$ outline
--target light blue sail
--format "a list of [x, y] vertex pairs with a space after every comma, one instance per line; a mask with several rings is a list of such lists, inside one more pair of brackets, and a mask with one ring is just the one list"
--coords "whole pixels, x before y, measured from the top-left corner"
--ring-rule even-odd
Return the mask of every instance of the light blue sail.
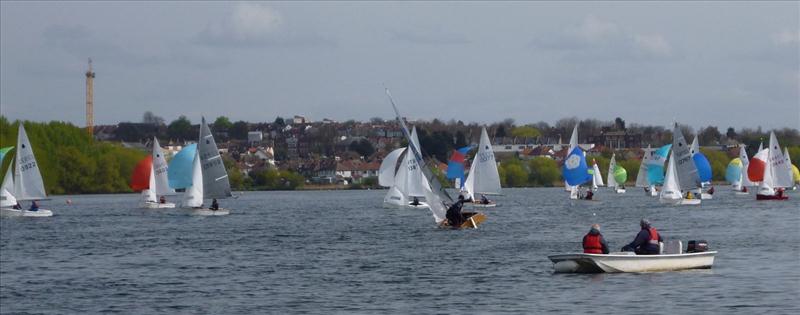
[[699, 177], [701, 182], [710, 182], [712, 178], [712, 172], [710, 164], [708, 160], [701, 152], [698, 152], [693, 155], [693, 159], [698, 172]]
[[592, 175], [589, 173], [589, 169], [585, 159], [585, 155], [580, 147], [575, 147], [567, 157], [562, 168], [562, 175], [569, 186], [578, 186], [592, 179]]
[[742, 164], [740, 158], [735, 158], [727, 165], [726, 173], [725, 177], [728, 182], [733, 183], [740, 183], [742, 174]]
[[668, 144], [663, 146], [655, 151], [653, 157], [648, 162], [647, 174], [648, 182], [652, 185], [658, 185], [663, 184], [664, 180], [664, 165], [666, 161], [670, 151], [672, 144]]
[[197, 148], [197, 144], [192, 144], [185, 147], [175, 155], [169, 163], [168, 170], [168, 178], [169, 186], [174, 189], [183, 189], [192, 186], [193, 162]]

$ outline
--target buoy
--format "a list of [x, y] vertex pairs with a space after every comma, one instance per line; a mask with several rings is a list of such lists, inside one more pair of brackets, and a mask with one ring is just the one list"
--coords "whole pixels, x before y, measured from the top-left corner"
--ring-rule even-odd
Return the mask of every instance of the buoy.
[[66, 202], [67, 205], [71, 205], [72, 203], [71, 199], [67, 199]]

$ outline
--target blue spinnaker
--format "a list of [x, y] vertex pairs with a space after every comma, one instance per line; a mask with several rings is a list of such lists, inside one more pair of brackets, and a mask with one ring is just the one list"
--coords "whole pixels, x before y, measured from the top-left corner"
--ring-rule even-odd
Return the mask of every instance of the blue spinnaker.
[[706, 157], [700, 152], [698, 152], [693, 155], [693, 159], [698, 172], [699, 177], [701, 182], [710, 182], [712, 178], [712, 172], [710, 164]]
[[193, 161], [197, 148], [197, 144], [192, 144], [185, 147], [175, 155], [169, 163], [168, 172], [168, 178], [169, 186], [174, 189], [183, 189], [192, 186]]
[[589, 173], [589, 169], [587, 165], [583, 151], [580, 147], [575, 147], [567, 157], [562, 168], [562, 175], [569, 186], [578, 186], [592, 179], [592, 175]]
[[650, 185], [659, 185], [663, 184], [664, 180], [664, 167], [661, 165], [650, 165], [647, 169], [647, 175], [648, 181]]
[[726, 171], [726, 180], [731, 183], [736, 183], [740, 182], [742, 174], [742, 164], [740, 158], [734, 158], [728, 165]]

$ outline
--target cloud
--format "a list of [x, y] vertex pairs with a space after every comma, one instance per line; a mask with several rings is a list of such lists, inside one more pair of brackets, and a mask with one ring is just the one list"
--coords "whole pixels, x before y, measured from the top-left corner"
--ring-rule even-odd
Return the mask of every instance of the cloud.
[[281, 13], [271, 7], [258, 3], [237, 3], [230, 15], [223, 21], [211, 23], [194, 38], [195, 43], [209, 46], [246, 47], [277, 46], [335, 46], [335, 42], [331, 40], [313, 32], [302, 32], [289, 26]]
[[468, 44], [472, 42], [464, 36], [458, 34], [446, 32], [439, 29], [415, 30], [403, 30], [391, 29], [387, 31], [389, 33], [392, 40], [402, 41], [415, 44], [434, 45], [449, 45]]
[[797, 45], [800, 41], [800, 31], [783, 30], [783, 31], [776, 33], [772, 34], [771, 37], [773, 43], [779, 46], [790, 45]]
[[589, 15], [582, 20], [580, 24], [570, 26], [562, 31], [551, 33], [533, 39], [529, 45], [533, 47], [560, 53], [567, 59], [599, 61], [603, 60], [614, 61], [626, 60], [657, 59], [666, 59], [674, 57], [674, 49], [667, 39], [659, 34], [643, 34], [623, 28], [615, 23], [601, 19], [593, 15]]

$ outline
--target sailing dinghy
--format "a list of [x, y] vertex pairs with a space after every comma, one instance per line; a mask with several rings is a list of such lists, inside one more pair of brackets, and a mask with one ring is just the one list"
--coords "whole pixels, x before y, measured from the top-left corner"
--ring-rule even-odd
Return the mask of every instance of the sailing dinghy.
[[698, 137], [696, 135], [690, 147], [690, 152], [693, 160], [698, 171], [698, 176], [700, 177], [701, 187], [697, 188], [693, 193], [700, 195], [702, 200], [713, 199], [714, 188], [711, 184], [712, 176], [712, 172], [710, 164], [708, 160], [705, 156], [699, 149]]
[[648, 147], [643, 149], [644, 152], [641, 161], [635, 184], [636, 187], [644, 188], [645, 193], [649, 196], [653, 197], [657, 196], [657, 192], [655, 188], [655, 185], [651, 185], [648, 178], [648, 169], [651, 162], [655, 157], [655, 151], [649, 144]]
[[[428, 204], [424, 202], [419, 201], [419, 198], [425, 197], [424, 188], [428, 184], [419, 168], [418, 163], [409, 149], [409, 147], [398, 149], [394, 151], [382, 162], [381, 169], [385, 169], [386, 173], [390, 173], [399, 158], [400, 164], [395, 173], [394, 177], [390, 178], [389, 174], [384, 174], [384, 183], [391, 186], [384, 199], [384, 205], [390, 207], [394, 207], [420, 209], [428, 208]], [[414, 143], [419, 149], [419, 143], [416, 128], [412, 128], [410, 143]], [[392, 156], [397, 153], [397, 158]]]
[[[663, 203], [669, 203], [677, 205], [698, 205], [702, 202], [699, 196], [695, 196], [691, 191], [700, 187], [700, 179], [693, 159], [691, 153], [690, 147], [687, 143], [676, 123], [673, 129], [673, 138], [672, 151], [670, 154], [666, 177], [658, 200]], [[684, 190], [687, 194], [684, 198]]]
[[608, 187], [611, 187], [617, 194], [621, 194], [626, 192], [624, 185], [627, 180], [627, 171], [621, 166], [617, 165], [615, 157], [615, 154], [612, 153], [612, 157], [610, 161], [608, 170], [607, 179]]
[[[153, 141], [150, 161], [151, 167], [148, 177], [148, 182], [147, 191], [142, 191], [140, 206], [147, 209], [154, 209], [175, 208], [175, 203], [165, 201], [167, 196], [171, 196], [175, 195], [175, 190], [171, 188], [168, 176], [170, 172], [169, 167], [162, 149], [156, 137], [154, 137]], [[136, 171], [141, 172], [146, 171], [137, 165]], [[137, 177], [141, 178], [145, 174], [138, 174]], [[148, 163], [141, 160], [140, 163]]]
[[586, 163], [585, 155], [580, 147], [575, 147], [566, 158], [562, 167], [562, 176], [571, 190], [570, 193], [570, 199], [575, 200], [589, 200], [594, 201], [593, 194], [591, 191], [587, 191], [585, 195], [584, 195], [580, 185], [594, 179], [593, 175], [589, 173], [589, 169]]
[[[468, 175], [465, 181], [462, 193], [466, 200], [472, 200], [473, 207], [497, 207], [496, 203], [486, 199], [486, 203], [482, 201], [483, 195], [497, 195], [501, 194], [501, 186], [497, 164], [486, 128], [482, 128], [478, 151], [474, 158]], [[476, 198], [476, 194], [480, 194], [482, 198]]]
[[422, 156], [420, 149], [412, 139], [411, 135], [388, 89], [384, 89], [396, 115], [396, 119], [401, 126], [403, 133], [409, 144], [408, 153], [412, 154], [423, 175], [423, 179], [429, 184], [423, 186], [423, 191], [435, 221], [439, 227], [459, 229], [466, 228], [476, 228], [487, 219], [484, 213], [478, 212], [462, 212], [463, 223], [458, 226], [452, 226], [446, 217], [447, 210], [454, 202], [450, 196], [435, 177]]
[[758, 200], [787, 200], [789, 196], [784, 193], [785, 189], [793, 185], [793, 179], [791, 167], [787, 162], [781, 151], [780, 146], [774, 133], [775, 132], [771, 132], [769, 146], [759, 151], [750, 162], [747, 170], [749, 178], [753, 181], [760, 181], [756, 198]]
[[20, 201], [30, 201], [35, 202], [38, 200], [48, 199], [46, 193], [37, 161], [36, 161], [32, 147], [22, 123], [20, 123], [17, 138], [17, 146], [15, 152], [15, 159], [13, 165], [13, 176], [12, 173], [12, 165], [9, 166], [2, 184], [0, 187], [0, 196], [4, 197], [0, 202], [0, 215], [5, 216], [38, 217], [49, 217], [53, 215], [52, 211], [40, 208], [36, 209], [23, 209], [20, 207], [16, 207]]

